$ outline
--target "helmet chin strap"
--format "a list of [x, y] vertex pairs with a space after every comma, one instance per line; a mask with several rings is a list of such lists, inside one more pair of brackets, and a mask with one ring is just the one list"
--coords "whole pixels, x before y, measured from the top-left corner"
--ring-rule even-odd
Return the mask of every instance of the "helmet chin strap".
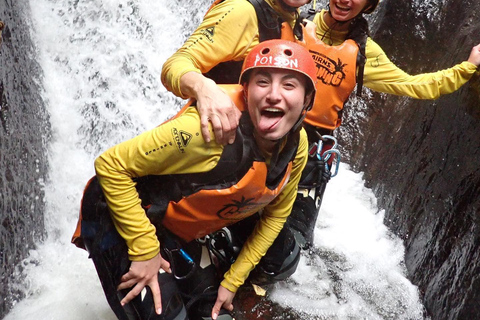
[[288, 133], [293, 132], [291, 133], [298, 131], [301, 127], [308, 111], [312, 109], [313, 105], [315, 92], [314, 91], [305, 96], [305, 103], [302, 109], [301, 115], [300, 116], [296, 123], [293, 125], [292, 129], [284, 136], [288, 135]]

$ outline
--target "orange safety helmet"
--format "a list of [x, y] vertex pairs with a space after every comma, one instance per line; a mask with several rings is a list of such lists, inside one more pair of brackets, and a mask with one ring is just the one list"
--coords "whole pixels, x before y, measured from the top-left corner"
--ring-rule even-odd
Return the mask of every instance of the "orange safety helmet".
[[[245, 59], [243, 64], [239, 82], [242, 84], [248, 81], [248, 75], [249, 71], [255, 68], [275, 68], [291, 70], [299, 72], [305, 75], [309, 84], [305, 92], [309, 94], [312, 90], [315, 95], [316, 74], [317, 70], [316, 65], [311, 55], [305, 47], [296, 43], [286, 40], [275, 39], [262, 42], [252, 49]], [[311, 104], [307, 109], [310, 110]]]

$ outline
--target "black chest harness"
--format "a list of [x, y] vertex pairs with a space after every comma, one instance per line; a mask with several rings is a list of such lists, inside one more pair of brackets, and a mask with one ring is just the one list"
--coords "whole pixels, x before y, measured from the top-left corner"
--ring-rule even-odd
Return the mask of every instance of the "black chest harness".
[[[253, 126], [247, 112], [243, 112], [236, 135], [235, 143], [226, 145], [219, 161], [215, 168], [207, 172], [199, 173], [140, 177], [136, 179], [137, 184], [136, 188], [142, 201], [142, 205], [147, 209], [147, 215], [154, 225], [159, 225], [170, 201], [177, 202], [183, 198], [201, 190], [225, 189], [234, 185], [249, 171], [254, 161], [265, 161], [255, 143], [253, 135]], [[283, 179], [289, 163], [295, 158], [297, 152], [299, 139], [299, 131], [288, 133], [285, 144], [280, 152], [275, 151], [270, 163], [267, 176], [266, 185], [269, 189], [275, 189]]]

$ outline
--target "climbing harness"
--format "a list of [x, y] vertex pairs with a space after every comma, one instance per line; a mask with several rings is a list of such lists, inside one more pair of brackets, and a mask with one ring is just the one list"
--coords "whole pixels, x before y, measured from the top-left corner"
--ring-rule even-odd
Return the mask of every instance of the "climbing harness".
[[335, 137], [328, 135], [319, 135], [318, 142], [311, 142], [309, 150], [309, 158], [306, 166], [302, 174], [301, 180], [299, 184], [298, 193], [291, 213], [287, 222], [297, 241], [301, 248], [305, 250], [309, 249], [313, 244], [315, 226], [317, 218], [321, 205], [326, 186], [330, 179], [338, 174], [341, 155], [338, 149], [338, 143]]

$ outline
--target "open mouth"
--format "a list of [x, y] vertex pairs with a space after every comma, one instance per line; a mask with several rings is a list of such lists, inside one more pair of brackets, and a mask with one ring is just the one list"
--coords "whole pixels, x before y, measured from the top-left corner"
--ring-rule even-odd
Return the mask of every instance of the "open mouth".
[[349, 7], [343, 7], [337, 4], [334, 6], [339, 10], [343, 12], [347, 12], [351, 10], [350, 9]]
[[286, 113], [282, 110], [277, 108], [271, 107], [261, 109], [260, 116], [261, 114], [260, 129], [265, 131], [273, 129], [278, 122], [282, 119], [285, 114]]
[[270, 117], [280, 117], [284, 115], [284, 111], [280, 109], [269, 107], [270, 108], [266, 108], [261, 111], [261, 115], [263, 116]]

